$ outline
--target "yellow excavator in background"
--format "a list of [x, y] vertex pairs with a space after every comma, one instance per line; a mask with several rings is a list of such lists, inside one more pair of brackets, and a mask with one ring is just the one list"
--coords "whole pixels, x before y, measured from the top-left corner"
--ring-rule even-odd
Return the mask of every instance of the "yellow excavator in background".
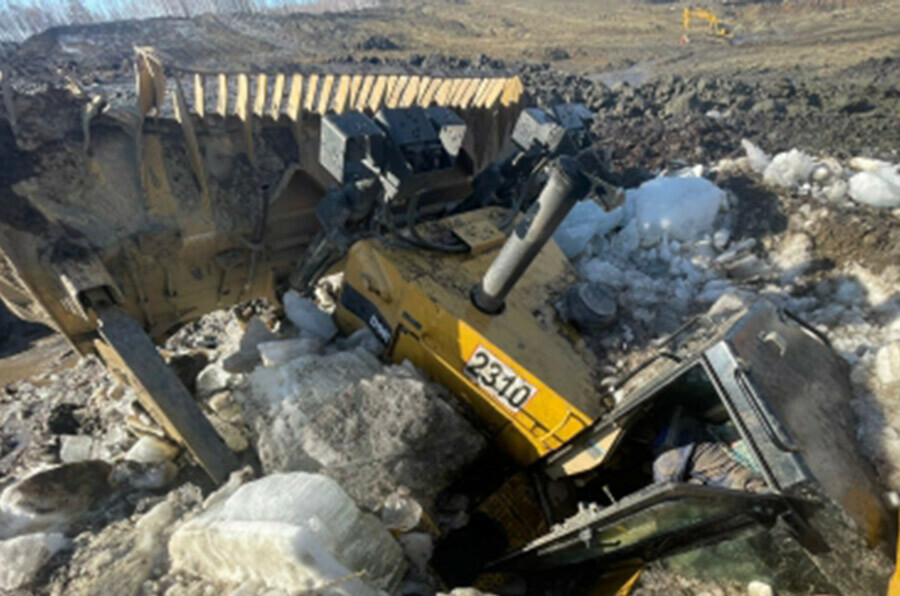
[[681, 19], [682, 23], [683, 33], [681, 40], [682, 44], [690, 42], [689, 35], [691, 31], [692, 21], [696, 20], [707, 23], [710, 34], [718, 38], [725, 39], [730, 39], [732, 35], [731, 28], [720, 21], [718, 15], [707, 9], [699, 9], [691, 7], [685, 7], [682, 11], [682, 15]]

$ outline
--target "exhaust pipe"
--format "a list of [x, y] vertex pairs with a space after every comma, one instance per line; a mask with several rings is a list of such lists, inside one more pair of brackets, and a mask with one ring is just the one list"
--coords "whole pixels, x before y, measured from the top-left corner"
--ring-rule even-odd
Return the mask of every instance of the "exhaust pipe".
[[476, 307], [488, 314], [497, 314], [502, 312], [508, 294], [575, 204], [587, 195], [591, 187], [589, 180], [580, 170], [575, 158], [563, 156], [551, 163], [549, 179], [538, 198], [512, 233], [478, 285], [472, 290], [472, 300]]

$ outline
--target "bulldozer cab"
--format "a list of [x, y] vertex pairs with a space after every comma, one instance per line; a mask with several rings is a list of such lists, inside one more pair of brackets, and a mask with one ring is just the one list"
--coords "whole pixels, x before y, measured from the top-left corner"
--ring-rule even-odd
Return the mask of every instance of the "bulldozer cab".
[[[887, 555], [873, 546], [893, 543], [893, 532], [870, 468], [854, 448], [848, 381], [845, 365], [822, 336], [764, 299], [720, 326], [701, 319], [669, 339], [659, 352], [633, 375], [620, 382], [619, 402], [607, 416], [545, 462], [544, 472], [573, 486], [568, 518], [550, 520], [557, 524], [552, 531], [502, 559], [501, 565], [513, 568], [547, 568], [593, 560], [606, 564], [635, 559], [646, 561], [711, 542], [779, 525], [802, 546], [805, 556], [826, 584], [844, 593], [882, 593]], [[585, 459], [594, 458], [594, 467], [588, 472], [566, 477], [577, 465], [585, 466]]]

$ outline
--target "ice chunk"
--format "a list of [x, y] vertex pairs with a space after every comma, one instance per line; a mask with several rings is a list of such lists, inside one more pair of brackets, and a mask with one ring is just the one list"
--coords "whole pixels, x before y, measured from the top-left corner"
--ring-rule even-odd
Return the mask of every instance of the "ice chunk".
[[280, 365], [304, 355], [315, 354], [319, 353], [322, 347], [322, 339], [316, 336], [262, 343], [257, 346], [264, 366], [271, 367]]
[[750, 141], [746, 139], [742, 139], [741, 144], [746, 153], [752, 170], [760, 174], [764, 172], [771, 161], [771, 157], [761, 149]]
[[426, 573], [427, 565], [433, 554], [434, 548], [434, 541], [430, 534], [423, 532], [413, 532], [400, 536], [398, 539], [402, 546], [406, 556], [421, 573]]
[[251, 406], [259, 404], [265, 411], [271, 406], [288, 401], [301, 401], [304, 407], [312, 410], [332, 399], [341, 391], [362, 378], [370, 376], [379, 370], [381, 366], [377, 359], [369, 352], [362, 350], [353, 350], [325, 356], [309, 355], [299, 357], [279, 367], [270, 368], [257, 368], [250, 376], [250, 395], [245, 392], [235, 392], [235, 398], [252, 401]]
[[99, 458], [102, 451], [102, 445], [89, 436], [85, 435], [62, 435], [60, 438], [60, 460], [65, 463], [82, 461]]
[[418, 525], [423, 513], [423, 508], [409, 493], [408, 489], [401, 487], [390, 494], [384, 501], [381, 511], [381, 521], [390, 529], [408, 533]]
[[134, 489], [147, 489], [154, 490], [167, 487], [174, 481], [179, 469], [173, 462], [167, 460], [155, 462], [140, 462], [127, 459], [123, 459], [115, 463], [114, 468], [110, 476], [113, 483], [117, 486], [126, 485]]
[[224, 369], [222, 363], [217, 361], [208, 365], [198, 374], [196, 382], [196, 388], [197, 396], [201, 398], [206, 398], [229, 388], [240, 376], [229, 372]]
[[69, 542], [61, 533], [35, 533], [0, 541], [0, 589], [7, 590], [15, 590], [30, 584], [43, 566], [55, 553], [69, 546]]
[[891, 167], [891, 163], [881, 160], [857, 156], [849, 160], [848, 165], [853, 169], [861, 171], [875, 172], [886, 167]]
[[720, 250], [724, 250], [727, 246], [731, 236], [730, 230], [726, 228], [723, 228], [718, 230], [714, 233], [712, 241], [716, 249]]
[[794, 188], [809, 180], [815, 168], [815, 163], [812, 157], [796, 149], [790, 150], [792, 151], [780, 153], [774, 157], [765, 170], [763, 176], [764, 181], [769, 184], [786, 188]]
[[374, 355], [379, 356], [384, 352], [385, 346], [375, 335], [373, 331], [367, 327], [357, 330], [344, 340], [344, 346], [348, 349], [353, 349], [358, 347], [366, 350], [370, 352]]
[[[458, 477], [462, 470], [476, 459], [486, 445], [482, 436], [448, 404], [440, 386], [425, 381], [403, 366], [393, 366], [369, 379], [364, 379], [316, 412], [309, 425], [300, 432], [302, 450], [321, 466], [320, 471], [338, 481], [358, 504], [374, 511], [389, 494], [403, 486], [427, 509], [439, 491]], [[295, 450], [298, 442], [285, 442]]]
[[255, 367], [259, 363], [260, 359], [257, 347], [260, 343], [277, 340], [276, 337], [259, 317], [255, 316], [248, 321], [247, 327], [241, 340], [239, 350], [225, 359], [223, 363], [224, 369], [230, 372], [247, 372]]
[[624, 274], [618, 267], [600, 258], [595, 258], [583, 263], [580, 268], [580, 272], [588, 281], [596, 283], [604, 283], [616, 288], [622, 287], [624, 280]]
[[177, 456], [179, 449], [175, 446], [168, 442], [158, 438], [150, 436], [143, 436], [133, 445], [125, 455], [125, 459], [137, 462], [146, 463], [155, 463], [172, 460]]
[[748, 583], [747, 594], [749, 596], [774, 596], [774, 592], [772, 586], [762, 581], [755, 580]]
[[811, 269], [814, 263], [814, 248], [812, 239], [808, 234], [801, 232], [796, 232], [788, 235], [781, 243], [777, 250], [772, 251], [770, 255], [773, 263], [780, 271], [782, 283], [791, 283]]
[[624, 211], [621, 207], [608, 212], [594, 201], [586, 200], [576, 204], [559, 226], [554, 234], [554, 239], [566, 256], [571, 259], [583, 252], [594, 236], [607, 234], [622, 223]]
[[234, 393], [234, 398], [243, 404], [245, 416], [258, 435], [257, 447], [264, 469], [268, 471], [287, 471], [308, 469], [310, 461], [299, 448], [299, 434], [308, 422], [323, 405], [335, 399], [345, 390], [361, 379], [374, 375], [382, 366], [370, 352], [360, 349], [324, 356], [312, 355], [302, 356], [279, 367], [269, 368], [258, 367], [250, 376], [249, 385]]
[[[310, 592], [329, 586], [329, 593], [365, 596], [376, 596], [376, 589], [393, 590], [404, 574], [405, 564], [401, 547], [374, 516], [362, 513], [336, 482], [322, 475], [295, 472], [287, 474], [274, 474], [241, 486], [226, 498], [216, 500], [202, 513], [177, 529], [168, 544], [173, 569], [198, 574], [211, 580], [234, 584], [258, 579], [271, 587], [291, 592]], [[361, 572], [366, 583], [357, 578]]]
[[876, 356], [875, 363], [875, 370], [878, 380], [882, 383], [886, 385], [892, 384], [900, 380], [900, 342], [893, 342], [879, 349]]
[[301, 296], [293, 289], [284, 294], [283, 301], [286, 317], [302, 332], [307, 332], [316, 336], [327, 342], [331, 340], [337, 333], [337, 329], [330, 315], [319, 309], [314, 302]]
[[900, 207], [900, 176], [894, 167], [882, 167], [874, 171], [866, 171], [855, 174], [849, 180], [849, 195], [855, 201], [877, 207]]
[[639, 188], [627, 191], [628, 208], [632, 209], [640, 232], [641, 244], [645, 246], [652, 246], [663, 240], [691, 241], [711, 228], [717, 213], [725, 198], [725, 192], [714, 184], [704, 178], [688, 177], [673, 178], [661, 177], [643, 183]]

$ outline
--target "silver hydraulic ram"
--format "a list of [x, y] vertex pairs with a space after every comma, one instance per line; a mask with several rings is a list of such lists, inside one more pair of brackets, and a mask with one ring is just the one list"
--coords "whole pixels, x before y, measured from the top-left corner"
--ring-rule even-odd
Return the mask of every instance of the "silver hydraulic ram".
[[575, 159], [563, 155], [549, 164], [550, 176], [540, 195], [505, 243], [500, 253], [491, 264], [480, 282], [472, 291], [472, 302], [482, 311], [489, 314], [497, 314], [502, 311], [508, 294], [575, 204], [586, 196], [591, 188], [591, 183], [581, 171]]

